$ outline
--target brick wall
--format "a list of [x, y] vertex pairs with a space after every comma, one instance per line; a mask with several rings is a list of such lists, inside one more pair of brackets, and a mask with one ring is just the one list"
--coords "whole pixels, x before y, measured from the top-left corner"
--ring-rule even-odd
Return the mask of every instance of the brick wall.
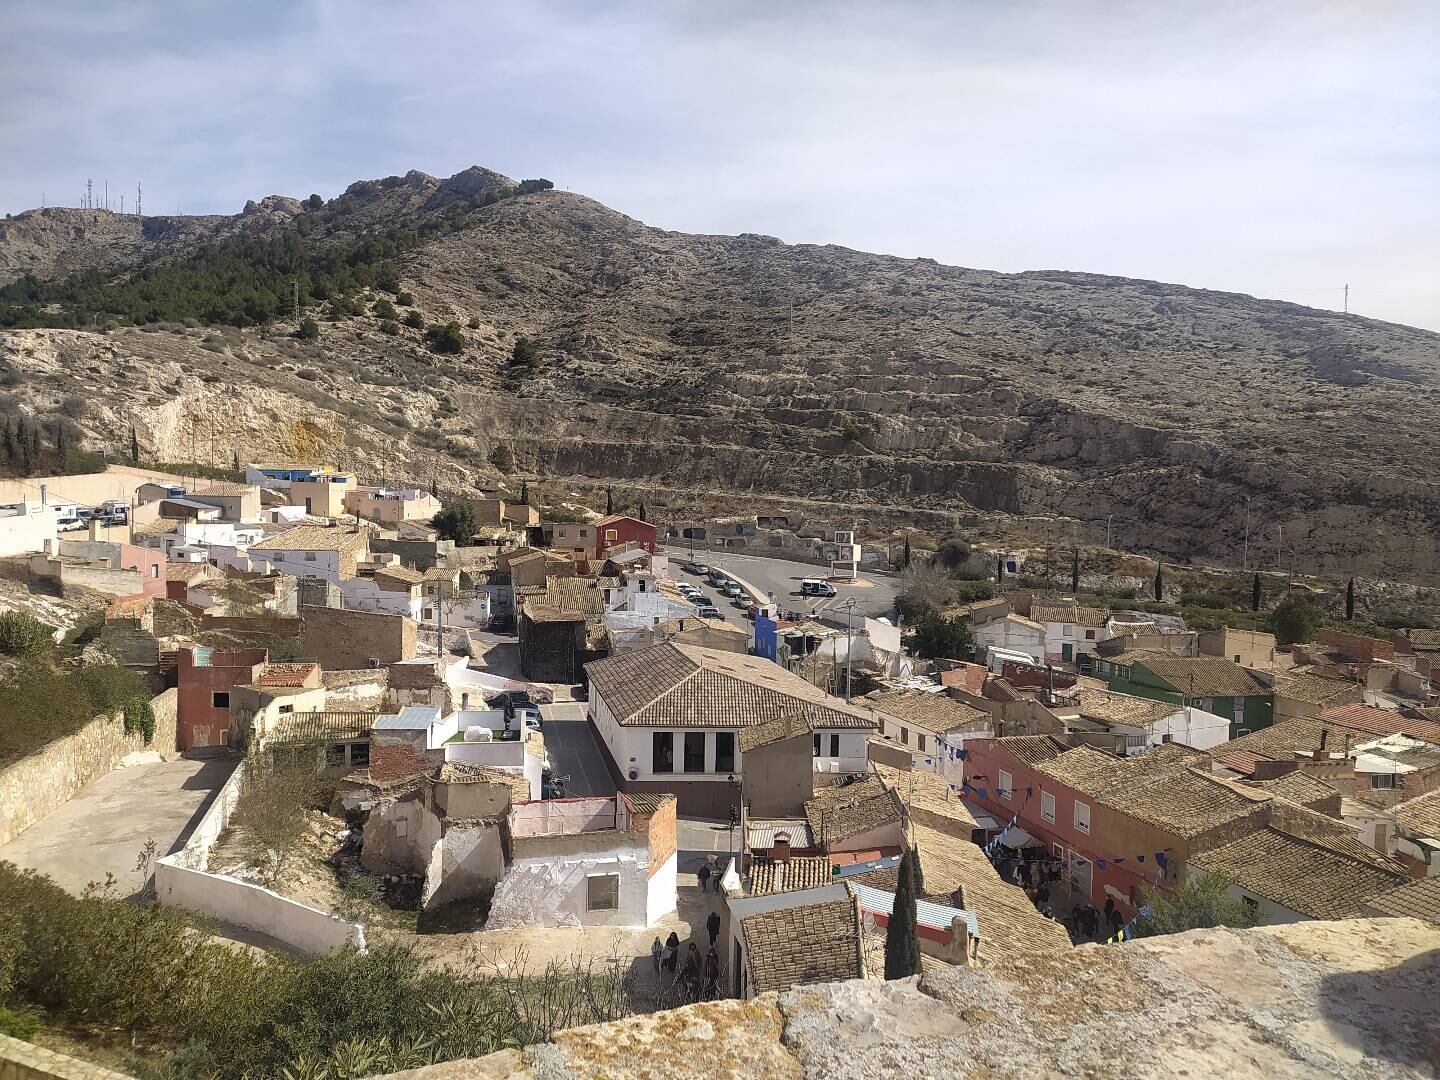
[[406, 616], [330, 608], [306, 607], [301, 610], [302, 629], [301, 646], [303, 654], [327, 669], [353, 669], [370, 667], [372, 658], [382, 667], [401, 660], [413, 659], [416, 653], [416, 629], [414, 621]]
[[[663, 804], [648, 820], [649, 864], [648, 874], [652, 878], [677, 851], [677, 814], [678, 800], [672, 800]], [[638, 814], [633, 820], [638, 825], [641, 819]]]
[[393, 735], [375, 734], [371, 738], [369, 767], [371, 778], [376, 781], [385, 782], [401, 779], [430, 771], [436, 765], [424, 749], [408, 739]]
[[1337, 649], [1346, 656], [1362, 662], [1368, 662], [1378, 660], [1393, 661], [1395, 650], [1393, 642], [1334, 630], [1321, 630], [1317, 639], [1321, 644]]

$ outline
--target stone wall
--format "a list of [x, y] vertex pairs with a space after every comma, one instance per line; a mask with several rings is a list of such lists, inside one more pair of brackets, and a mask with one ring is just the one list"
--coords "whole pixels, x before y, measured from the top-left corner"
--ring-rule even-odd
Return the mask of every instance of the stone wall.
[[157, 725], [152, 742], [147, 746], [140, 734], [125, 734], [121, 715], [97, 717], [72, 735], [58, 739], [0, 772], [0, 844], [6, 843], [73, 797], [84, 786], [114, 769], [127, 754], [150, 749], [169, 759], [179, 755], [176, 749], [176, 690], [169, 689], [151, 701]]
[[389, 1080], [459, 1080], [463, 1077], [661, 1076], [675, 1080], [712, 1080], [720, 1076], [857, 1080], [882, 1077], [981, 1077], [1023, 1080], [1052, 1076], [1153, 1077], [1225, 1077], [1229, 1080], [1314, 1080], [1325, 1077], [1412, 1080], [1433, 1076], [1440, 1046], [1433, 1003], [1440, 992], [1440, 926], [1410, 918], [1304, 923], [1251, 930], [1203, 930], [1110, 946], [1084, 945], [1051, 963], [1033, 958], [982, 968], [948, 968], [897, 981], [853, 981], [808, 986], [747, 1001], [724, 1000], [559, 1032], [552, 1043], [393, 1074]]
[[0, 1034], [0, 1080], [132, 1080], [128, 1075], [112, 1071], [92, 1063], [71, 1057], [53, 1050]]
[[407, 616], [317, 607], [305, 607], [300, 611], [303, 624], [302, 653], [328, 670], [384, 667], [397, 661], [413, 659], [416, 654], [416, 625]]

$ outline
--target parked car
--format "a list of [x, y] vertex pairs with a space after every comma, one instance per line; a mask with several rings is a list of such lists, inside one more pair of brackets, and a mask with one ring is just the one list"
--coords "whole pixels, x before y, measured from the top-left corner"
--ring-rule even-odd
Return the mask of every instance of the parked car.
[[719, 619], [724, 619], [718, 608], [710, 604], [697, 606], [697, 615], [702, 618]]
[[708, 573], [710, 568], [702, 563], [693, 562], [684, 564], [683, 568], [685, 572], [698, 576], [702, 576]]
[[737, 583], [733, 581], [728, 581], [720, 588], [724, 595], [731, 598], [736, 598], [741, 597], [744, 593], [743, 588]]
[[829, 582], [819, 579], [803, 579], [801, 583], [801, 595], [831, 597], [837, 595], [836, 589]]

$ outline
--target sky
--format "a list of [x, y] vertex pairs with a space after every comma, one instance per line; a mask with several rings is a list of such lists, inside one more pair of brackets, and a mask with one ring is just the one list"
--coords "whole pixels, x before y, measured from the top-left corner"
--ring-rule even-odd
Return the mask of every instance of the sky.
[[910, 2], [700, 2], [259, 0], [205, 3], [192, 0], [7, 1], [0, 38], [0, 212], [78, 203], [88, 177], [131, 206], [138, 179], [147, 213], [231, 213], [267, 194], [335, 196], [353, 181], [418, 170], [444, 177], [477, 163], [516, 178], [545, 177], [652, 225], [697, 233], [751, 232], [995, 270], [1066, 269], [1148, 278], [1339, 308], [1348, 282], [1352, 312], [1440, 330], [1440, 3], [1306, 0]]

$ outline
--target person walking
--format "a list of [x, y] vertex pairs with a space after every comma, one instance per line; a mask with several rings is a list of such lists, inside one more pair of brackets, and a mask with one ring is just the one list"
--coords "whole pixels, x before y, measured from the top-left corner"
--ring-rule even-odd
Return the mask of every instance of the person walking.
[[701, 959], [696, 945], [693, 941], [689, 943], [683, 968], [681, 975], [691, 1001], [698, 1001], [701, 987]]
[[1104, 919], [1107, 926], [1110, 922], [1115, 911], [1115, 904], [1112, 897], [1107, 896], [1104, 906]]
[[702, 892], [708, 892], [708, 885], [711, 874], [711, 870], [707, 862], [699, 870], [697, 876]]
[[650, 950], [654, 972], [658, 977], [661, 967], [661, 960], [664, 948], [658, 934], [654, 939]]
[[720, 929], [721, 921], [718, 912], [712, 911], [706, 921], [706, 926], [709, 936], [710, 944], [712, 949], [715, 947]]
[[677, 934], [673, 930], [667, 938], [664, 951], [664, 967], [674, 976], [678, 962], [679, 946], [680, 942]]

